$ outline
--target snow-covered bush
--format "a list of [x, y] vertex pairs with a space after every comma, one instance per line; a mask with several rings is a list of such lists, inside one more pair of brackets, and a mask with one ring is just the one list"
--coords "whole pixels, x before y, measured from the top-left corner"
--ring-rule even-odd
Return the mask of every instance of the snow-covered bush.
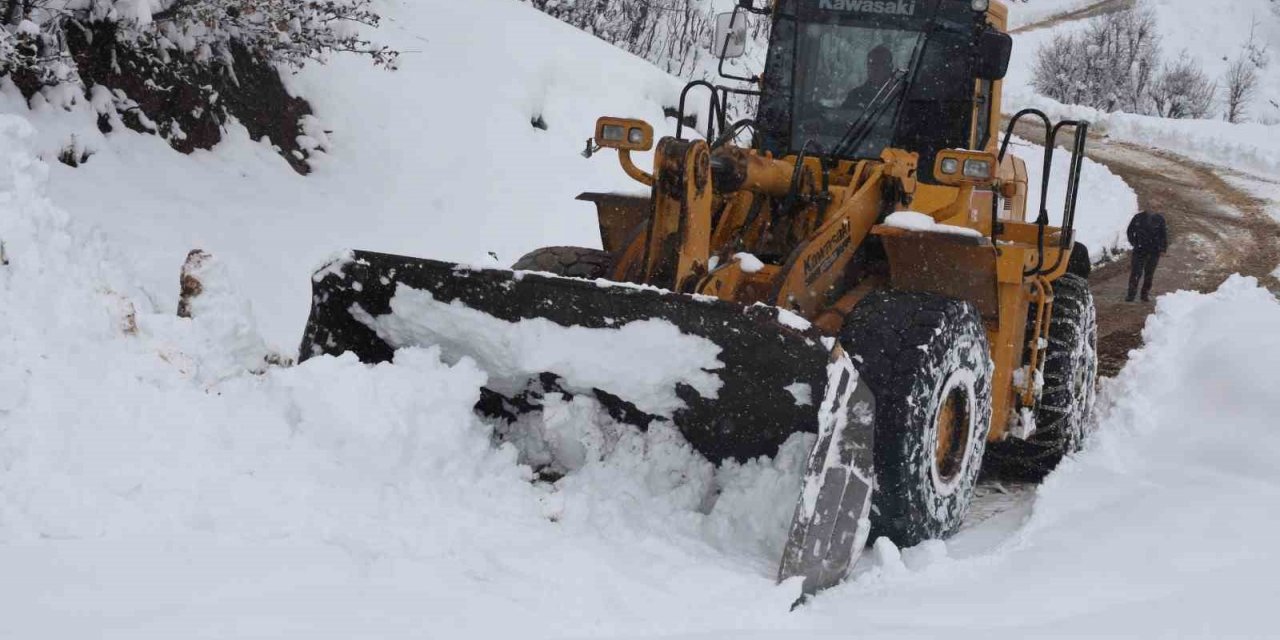
[[371, 0], [0, 0], [4, 19], [0, 39], [0, 72], [31, 71], [44, 84], [56, 84], [72, 79], [75, 64], [65, 36], [70, 29], [84, 31], [93, 23], [114, 23], [120, 26], [120, 41], [136, 46], [188, 53], [205, 62], [226, 58], [233, 41], [269, 62], [297, 66], [341, 50], [368, 55], [378, 64], [394, 66], [397, 53], [360, 37], [357, 25], [377, 25], [379, 17], [369, 6]]
[[1203, 119], [1209, 117], [1213, 111], [1215, 98], [1217, 93], [1217, 84], [1211, 80], [1198, 63], [1185, 52], [1175, 63], [1165, 65], [1151, 87], [1151, 100], [1156, 115], [1168, 118], [1184, 118]]
[[1247, 113], [1247, 105], [1252, 100], [1257, 89], [1258, 81], [1257, 69], [1247, 58], [1242, 56], [1234, 61], [1229, 68], [1225, 77], [1226, 91], [1226, 108], [1224, 116], [1228, 122], [1237, 123], [1244, 121]]
[[1242, 46], [1239, 54], [1227, 70], [1224, 82], [1226, 89], [1224, 118], [1230, 123], [1239, 123], [1245, 121], [1249, 106], [1258, 91], [1259, 77], [1259, 70], [1267, 67], [1270, 61], [1268, 47], [1257, 38], [1257, 30], [1261, 23], [1255, 17], [1248, 39]]
[[207, 47], [214, 51], [225, 49], [228, 41], [234, 39], [252, 51], [273, 61], [297, 67], [311, 60], [323, 60], [326, 55], [335, 52], [351, 52], [369, 56], [376, 64], [394, 67], [398, 54], [386, 47], [377, 45], [361, 37], [356, 25], [378, 26], [380, 16], [370, 8], [370, 0], [175, 0], [168, 8], [152, 16], [154, 23], [161, 26], [160, 33], [188, 46]]
[[1067, 104], [1083, 105], [1109, 112], [1152, 113], [1151, 91], [1160, 65], [1160, 39], [1156, 29], [1155, 14], [1149, 6], [1141, 5], [1133, 9], [1112, 13], [1093, 19], [1083, 31], [1070, 34], [1060, 34], [1037, 52], [1032, 84], [1038, 93]]

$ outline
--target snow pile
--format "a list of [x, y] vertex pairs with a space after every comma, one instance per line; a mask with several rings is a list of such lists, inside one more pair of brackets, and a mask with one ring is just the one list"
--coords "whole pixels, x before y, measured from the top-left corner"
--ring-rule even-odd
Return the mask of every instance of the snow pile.
[[815, 602], [804, 626], [812, 630], [855, 628], [869, 637], [929, 637], [941, 631], [964, 638], [1083, 637], [1251, 637], [1270, 633], [1270, 583], [1280, 564], [1273, 534], [1280, 519], [1271, 507], [1280, 497], [1280, 471], [1273, 462], [1280, 452], [1275, 416], [1280, 409], [1280, 389], [1275, 386], [1274, 363], [1280, 356], [1280, 301], [1248, 278], [1234, 277], [1213, 294], [1177, 293], [1161, 298], [1144, 335], [1147, 344], [1103, 393], [1099, 423], [1086, 451], [1067, 461], [1041, 488], [1030, 518], [1007, 539], [990, 546], [988, 524], [966, 530], [954, 539], [900, 552], [881, 542], [854, 580]]
[[[1129, 248], [1126, 233], [1127, 225], [1139, 208], [1137, 195], [1124, 180], [1096, 161], [1086, 158], [1082, 164], [1080, 188], [1077, 197], [1075, 230], [1078, 241], [1088, 245], [1093, 262], [1102, 261], [1109, 256]], [[1044, 147], [1015, 137], [1011, 143], [1010, 152], [1025, 160], [1028, 177], [1028, 221], [1034, 221], [1038, 215], [1044, 165]], [[1067, 182], [1070, 165], [1070, 152], [1059, 147], [1054, 152], [1047, 203], [1051, 224], [1060, 225], [1065, 206]]]
[[566, 327], [540, 317], [513, 323], [467, 307], [459, 302], [447, 303], [436, 300], [431, 293], [401, 285], [390, 302], [391, 313], [374, 318], [362, 311], [354, 316], [393, 347], [417, 344], [438, 344], [449, 354], [471, 356], [491, 377], [492, 389], [513, 396], [523, 389], [527, 381], [543, 372], [554, 371], [561, 375], [569, 391], [587, 392], [599, 388], [626, 399], [648, 414], [668, 416], [687, 405], [676, 395], [677, 384], [688, 385], [704, 398], [715, 398], [723, 383], [715, 372], [725, 366], [718, 358], [721, 348], [708, 339], [683, 333], [668, 321], [653, 319], [634, 321], [610, 330]]
[[981, 232], [973, 229], [951, 225], [940, 224], [931, 216], [922, 213], [907, 211], [901, 211], [890, 215], [886, 218], [884, 225], [888, 227], [920, 232], [952, 235], [976, 238], [983, 237]]
[[[1265, 532], [1275, 530], [1277, 514], [1266, 507], [1280, 498], [1280, 475], [1273, 461], [1280, 453], [1280, 433], [1275, 428], [1280, 399], [1272, 364], [1280, 357], [1280, 301], [1251, 279], [1235, 276], [1213, 294], [1182, 292], [1162, 297], [1143, 335], [1147, 346], [1135, 354], [1122, 374], [1105, 389], [1099, 427], [1091, 449], [1052, 478], [1042, 491], [1026, 536], [1039, 547], [1068, 539], [1105, 540], [1075, 579], [1098, 588], [1089, 599], [1136, 598], [1131, 617], [1148, 616], [1146, 628], [1132, 622], [1108, 632], [1158, 635], [1161, 628], [1221, 636], [1254, 634], [1269, 597], [1261, 588], [1280, 567], [1280, 553]], [[1178, 602], [1197, 602], [1201, 611], [1215, 612], [1210, 618], [1174, 605]]]
[[[760, 614], [739, 615], [742, 604], [757, 611], [785, 611], [797, 592], [772, 583], [812, 437], [798, 434], [772, 459], [712, 466], [670, 428], [658, 423], [646, 431], [614, 423], [594, 400], [549, 396], [542, 413], [497, 432], [472, 411], [487, 376], [469, 359], [447, 365], [438, 348], [401, 350], [393, 363], [366, 367], [351, 357], [311, 359], [302, 366], [248, 372], [240, 348], [260, 343], [242, 300], [219, 278], [216, 263], [195, 266], [207, 288], [192, 302], [193, 320], [179, 318], [127, 286], [134, 278], [101, 236], [72, 221], [43, 196], [47, 168], [31, 158], [28, 125], [7, 115], [0, 119], [0, 229], [9, 263], [0, 273], [0, 506], [0, 599], [6, 602], [4, 629], [26, 637], [181, 637], [411, 635], [428, 628], [444, 637], [530, 633], [617, 634], [706, 629], [709, 619], [759, 625]], [[531, 464], [573, 472], [555, 484], [535, 483]], [[314, 602], [336, 596], [343, 606], [317, 609]]]

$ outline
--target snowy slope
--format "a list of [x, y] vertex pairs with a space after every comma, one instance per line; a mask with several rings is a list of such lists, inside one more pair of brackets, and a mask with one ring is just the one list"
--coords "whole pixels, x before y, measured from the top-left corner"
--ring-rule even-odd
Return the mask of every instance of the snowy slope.
[[[491, 265], [493, 251], [504, 267], [532, 248], [555, 244], [599, 246], [594, 206], [573, 200], [582, 191], [611, 191], [636, 188], [608, 153], [589, 161], [580, 155], [599, 115], [645, 117], [664, 134], [675, 121], [664, 122], [662, 107], [676, 104], [682, 83], [646, 63], [513, 0], [469, 0], [465, 2], [386, 1], [387, 20], [376, 38], [405, 52], [399, 72], [383, 72], [354, 57], [336, 57], [330, 66], [310, 68], [289, 80], [310, 100], [329, 131], [330, 157], [319, 159], [314, 176], [297, 176], [264, 145], [252, 143], [238, 127], [213, 151], [180, 158], [154, 137], [122, 132], [104, 140], [89, 106], [81, 103], [68, 115], [61, 104], [46, 105], [28, 114], [12, 85], [0, 95], [0, 111], [27, 117], [37, 128], [40, 152], [49, 161], [72, 140], [97, 154], [81, 169], [53, 163], [51, 192], [57, 203], [83, 220], [106, 229], [122, 249], [136, 256], [146, 292], [165, 309], [177, 304], [177, 272], [188, 250], [199, 247], [222, 257], [253, 302], [269, 340], [287, 351], [296, 348], [309, 305], [309, 273], [333, 251], [351, 247]], [[545, 132], [530, 125], [537, 115], [548, 124]]]
[[[1280, 121], [1280, 60], [1274, 59], [1280, 48], [1280, 17], [1270, 0], [1236, 0], [1209, 4], [1184, 0], [1141, 0], [1155, 12], [1165, 60], [1175, 60], [1183, 51], [1201, 64], [1209, 77], [1216, 80], [1223, 78], [1232, 62], [1237, 59], [1252, 32], [1255, 44], [1269, 51], [1269, 63], [1259, 70], [1258, 93], [1250, 109], [1251, 119], [1274, 124]], [[1016, 25], [1028, 24], [1070, 10], [1098, 3], [1094, 0], [1031, 0], [1027, 3], [1009, 1], [1012, 22]], [[1079, 29], [1082, 22], [1060, 24], [1051, 29], [1038, 30], [1019, 35], [1019, 42], [1041, 42], [1053, 31]], [[1220, 81], [1220, 98], [1223, 87]]]
[[[1268, 177], [1280, 175], [1280, 98], [1280, 62], [1273, 62], [1259, 71], [1258, 93], [1249, 111], [1250, 122], [1232, 125], [1221, 120], [1173, 120], [1123, 113], [1110, 114], [1083, 107], [1064, 105], [1035, 93], [1031, 81], [1036, 51], [1056, 34], [1082, 29], [1085, 22], [1066, 22], [1049, 29], [1039, 29], [1015, 35], [1014, 56], [1005, 85], [1006, 113], [1022, 107], [1038, 107], [1057, 119], [1080, 118], [1091, 120], [1098, 131], [1116, 140], [1164, 149], [1204, 162], [1226, 166]], [[1210, 78], [1221, 79], [1250, 32], [1254, 19], [1259, 19], [1256, 40], [1273, 52], [1280, 51], [1280, 23], [1267, 0], [1215, 3], [1210, 11], [1204, 4], [1175, 0], [1148, 0], [1155, 12], [1166, 59], [1175, 59], [1183, 51], [1202, 64]], [[1035, 12], [1033, 4], [1010, 3], [1015, 22], [1020, 12]]]

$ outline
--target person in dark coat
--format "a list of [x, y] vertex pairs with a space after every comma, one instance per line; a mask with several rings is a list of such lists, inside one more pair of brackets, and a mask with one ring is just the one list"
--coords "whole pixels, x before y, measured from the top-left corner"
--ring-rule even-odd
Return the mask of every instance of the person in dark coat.
[[866, 109], [874, 99], [881, 92], [892, 77], [894, 69], [893, 51], [888, 47], [880, 44], [869, 51], [866, 60], [866, 79], [863, 84], [851, 90], [843, 104], [843, 109]]
[[1126, 301], [1133, 303], [1141, 282], [1141, 299], [1145, 302], [1149, 301], [1149, 296], [1152, 286], [1152, 281], [1161, 256], [1168, 251], [1168, 237], [1166, 220], [1162, 214], [1143, 210], [1132, 219], [1127, 232], [1129, 242], [1133, 247], [1131, 273]]

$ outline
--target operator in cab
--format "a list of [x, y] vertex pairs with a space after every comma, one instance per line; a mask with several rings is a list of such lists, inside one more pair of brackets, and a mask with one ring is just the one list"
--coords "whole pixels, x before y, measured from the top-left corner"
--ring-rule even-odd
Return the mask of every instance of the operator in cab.
[[866, 79], [863, 84], [851, 90], [843, 104], [843, 109], [854, 109], [863, 110], [872, 102], [890, 80], [893, 74], [893, 54], [889, 47], [882, 44], [873, 48], [868, 52], [866, 60]]

